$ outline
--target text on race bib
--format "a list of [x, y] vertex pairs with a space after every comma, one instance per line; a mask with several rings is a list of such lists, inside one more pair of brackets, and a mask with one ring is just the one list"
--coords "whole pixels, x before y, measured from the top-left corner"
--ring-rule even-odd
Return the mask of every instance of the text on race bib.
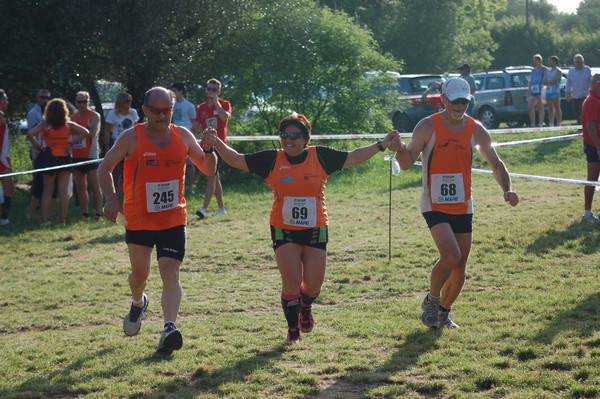
[[282, 212], [283, 220], [284, 224], [292, 226], [315, 227], [317, 222], [316, 205], [316, 197], [285, 197]]
[[86, 139], [83, 139], [78, 142], [74, 142], [73, 138], [77, 136], [73, 135], [72, 137], [72, 148], [75, 149], [81, 149], [86, 148]]
[[433, 203], [461, 203], [465, 201], [465, 191], [462, 172], [457, 174], [435, 174], [431, 175], [431, 199]]
[[178, 205], [179, 181], [176, 180], [165, 182], [152, 182], [146, 183], [146, 194], [147, 212], [152, 213], [164, 211], [174, 208]]

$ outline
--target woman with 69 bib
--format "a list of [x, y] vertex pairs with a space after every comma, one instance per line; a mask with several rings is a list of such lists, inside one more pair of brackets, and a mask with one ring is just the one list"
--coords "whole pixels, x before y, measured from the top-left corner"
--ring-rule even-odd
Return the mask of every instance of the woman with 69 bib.
[[300, 341], [300, 332], [310, 333], [315, 325], [312, 314], [312, 304], [319, 295], [324, 280], [326, 265], [326, 251], [328, 239], [328, 219], [324, 194], [328, 175], [347, 167], [360, 164], [389, 147], [397, 132], [391, 132], [381, 141], [349, 152], [336, 150], [326, 146], [309, 146], [311, 135], [311, 124], [303, 114], [292, 114], [283, 119], [279, 126], [281, 149], [261, 151], [249, 154], [241, 154], [218, 139], [213, 128], [203, 131], [203, 143], [212, 143], [225, 162], [235, 168], [261, 176], [269, 185], [274, 195], [274, 199], [270, 215], [271, 236], [276, 260], [282, 279], [281, 303], [288, 326], [288, 332], [285, 344], [289, 345]]

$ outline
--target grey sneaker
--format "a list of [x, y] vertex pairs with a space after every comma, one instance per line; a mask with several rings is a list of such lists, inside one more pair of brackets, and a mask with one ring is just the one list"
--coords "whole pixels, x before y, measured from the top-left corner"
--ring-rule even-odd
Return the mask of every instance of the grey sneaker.
[[461, 328], [449, 317], [450, 310], [446, 311], [444, 311], [440, 309], [438, 313], [439, 321], [439, 328], [441, 328], [445, 327], [449, 329], [456, 329]]
[[422, 323], [429, 327], [435, 328], [439, 328], [440, 322], [438, 314], [440, 302], [439, 303], [439, 298], [437, 299], [432, 298], [428, 293], [421, 305], [423, 312], [421, 319]]
[[591, 214], [589, 215], [584, 215], [582, 218], [582, 222], [585, 222], [591, 224], [595, 224], [600, 223], [600, 219], [598, 219], [595, 215]]
[[142, 321], [146, 316], [146, 311], [149, 304], [148, 297], [143, 293], [143, 307], [137, 307], [132, 304], [128, 315], [124, 319], [123, 324], [123, 328], [125, 335], [129, 336], [133, 336], [137, 335], [141, 328]]
[[175, 350], [180, 350], [183, 344], [183, 340], [181, 332], [173, 325], [165, 329], [162, 334], [160, 338], [158, 346], [156, 352], [164, 354], [171, 354]]
[[201, 219], [204, 219], [206, 216], [206, 209], [202, 208], [196, 211], [196, 215]]

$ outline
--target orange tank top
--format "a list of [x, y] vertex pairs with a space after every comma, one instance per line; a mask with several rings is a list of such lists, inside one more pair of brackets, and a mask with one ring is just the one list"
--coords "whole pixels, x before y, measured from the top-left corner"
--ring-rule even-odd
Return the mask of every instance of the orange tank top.
[[473, 118], [465, 115], [466, 123], [464, 129], [458, 132], [451, 132], [443, 125], [442, 114], [438, 113], [432, 116], [433, 124], [433, 134], [422, 153], [423, 169], [423, 193], [421, 201], [421, 212], [436, 211], [451, 214], [465, 214], [472, 213], [471, 182], [471, 171], [475, 150], [475, 142], [474, 138], [475, 124]]
[[64, 125], [57, 128], [51, 127], [47, 129], [42, 131], [42, 138], [45, 142], [47, 147], [51, 149], [51, 152], [54, 157], [62, 157], [71, 155], [70, 147], [71, 141], [71, 132], [68, 126]]
[[324, 195], [328, 175], [320, 164], [315, 147], [309, 146], [306, 160], [299, 164], [291, 164], [287, 159], [284, 150], [278, 150], [274, 168], [266, 180], [274, 195], [274, 199], [270, 216], [270, 224], [275, 227], [290, 230], [299, 230], [325, 226], [329, 224]]
[[184, 178], [186, 166], [187, 149], [179, 132], [175, 125], [170, 125], [171, 141], [164, 149], [156, 147], [149, 139], [144, 124], [135, 124], [135, 130], [137, 141], [133, 154], [124, 160], [124, 215], [127, 222], [126, 230], [162, 230], [186, 224], [186, 202], [184, 196]]
[[[87, 137], [77, 143], [74, 143], [72, 147], [73, 154], [73, 158], [89, 158], [91, 147], [91, 138]], [[93, 113], [89, 110], [86, 115], [82, 117], [81, 112], [78, 111], [73, 115], [71, 119], [76, 123], [84, 127], [89, 129], [89, 122]]]

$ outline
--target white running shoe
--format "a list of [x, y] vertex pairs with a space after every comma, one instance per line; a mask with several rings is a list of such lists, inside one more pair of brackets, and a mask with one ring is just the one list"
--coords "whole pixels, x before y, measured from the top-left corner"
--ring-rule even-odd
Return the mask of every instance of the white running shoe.
[[140, 330], [142, 325], [142, 321], [146, 316], [146, 311], [149, 304], [148, 297], [143, 293], [143, 307], [138, 307], [132, 304], [131, 305], [130, 311], [124, 319], [123, 323], [123, 327], [124, 333], [128, 336], [133, 336], [137, 335]]
[[213, 216], [217, 216], [224, 215], [227, 213], [225, 209], [223, 208], [219, 208], [218, 210], [214, 212]]
[[444, 327], [450, 329], [456, 329], [460, 328], [450, 317], [449, 315], [450, 311], [444, 311], [440, 309], [438, 313], [439, 321], [439, 328], [443, 328]]

